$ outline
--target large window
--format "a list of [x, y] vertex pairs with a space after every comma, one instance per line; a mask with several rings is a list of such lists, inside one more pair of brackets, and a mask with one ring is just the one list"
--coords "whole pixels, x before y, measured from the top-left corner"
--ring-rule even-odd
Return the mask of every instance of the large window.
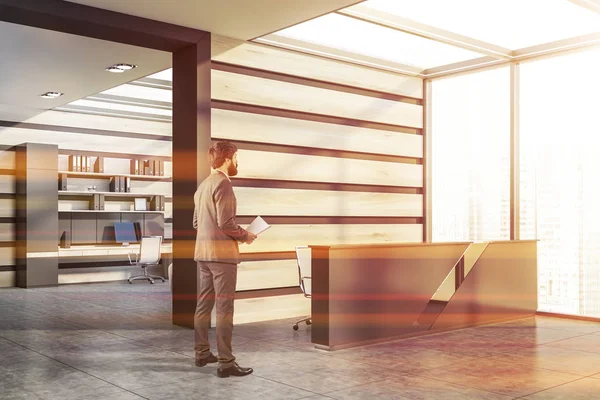
[[433, 81], [432, 86], [432, 232], [432, 241], [455, 241], [508, 239], [510, 235], [510, 71], [508, 67], [488, 71]]
[[597, 96], [600, 91], [600, 49], [521, 64], [520, 194], [521, 238], [538, 238], [539, 310], [600, 317], [600, 103]]

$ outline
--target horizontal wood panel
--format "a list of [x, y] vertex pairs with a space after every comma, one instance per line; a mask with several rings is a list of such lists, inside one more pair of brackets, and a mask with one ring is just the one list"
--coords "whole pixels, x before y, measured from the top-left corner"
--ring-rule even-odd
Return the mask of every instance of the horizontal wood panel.
[[328, 149], [419, 158], [423, 157], [423, 137], [418, 135], [325, 123], [224, 110], [212, 109], [211, 130], [213, 139], [223, 139], [289, 145], [323, 149]]
[[14, 217], [15, 215], [15, 207], [16, 207], [15, 203], [15, 199], [1, 198], [0, 199], [0, 217]]
[[290, 119], [296, 119], [331, 124], [366, 128], [379, 130], [413, 134], [422, 134], [422, 130], [418, 128], [414, 128], [395, 125], [384, 124], [370, 121], [364, 121], [328, 115], [314, 114], [279, 108], [265, 107], [257, 105], [229, 102], [227, 101], [213, 100], [211, 104], [212, 109], [216, 109], [279, 117]]
[[5, 175], [0, 175], [0, 193], [15, 193], [15, 176]]
[[15, 247], [1, 247], [0, 245], [0, 265], [6, 266], [7, 265], [15, 265]]
[[387, 224], [381, 225], [348, 225], [274, 225], [266, 231], [262, 233], [252, 245], [240, 244], [240, 253], [286, 251], [295, 251], [295, 246], [302, 245], [327, 245], [350, 244], [367, 244], [393, 242], [422, 242], [422, 225], [391, 225]]
[[15, 241], [15, 224], [13, 223], [0, 223], [0, 242], [11, 242]]
[[419, 217], [423, 215], [422, 195], [412, 194], [377, 193], [283, 189], [274, 189], [239, 187], [234, 189], [238, 202], [237, 215], [304, 216], [370, 216], [393, 217], [410, 216]]
[[16, 285], [16, 272], [14, 271], [0, 271], [0, 288], [4, 288], [13, 287]]
[[[15, 152], [11, 150], [4, 150], [0, 152], [0, 169], [10, 170], [15, 168]], [[1, 144], [5, 144], [3, 138], [4, 133], [4, 129], [0, 128], [0, 134], [2, 138], [0, 141]]]
[[272, 288], [291, 287], [299, 285], [298, 274], [298, 270], [296, 260], [274, 260], [272, 261], [242, 262], [238, 266], [236, 291], [266, 289]]
[[244, 150], [238, 152], [239, 171], [238, 177], [245, 178], [299, 181], [378, 185], [422, 187], [423, 183], [423, 165], [395, 163], [375, 161], [311, 156]]
[[422, 128], [423, 122], [423, 106], [387, 100], [290, 83], [213, 70], [211, 84], [212, 98], [218, 100], [257, 105], [348, 118], [409, 127]]
[[313, 79], [330, 82], [416, 98], [423, 98], [422, 79], [373, 69], [343, 62], [259, 44], [220, 36], [212, 35], [212, 60], [238, 65], [283, 73]]
[[351, 184], [308, 182], [273, 180], [250, 179], [233, 177], [232, 182], [234, 187], [251, 187], [281, 189], [308, 190], [321, 190], [344, 191], [368, 193], [391, 193], [414, 194], [422, 194], [424, 188], [416, 187], [404, 187], [386, 186]]
[[99, 152], [144, 154], [146, 155], [167, 156], [171, 157], [172, 147], [172, 142], [168, 141], [155, 140], [120, 137], [112, 137], [108, 138], [104, 135], [51, 131], [40, 129], [4, 128], [1, 132], [2, 136], [1, 140], [2, 144], [7, 144], [12, 146], [27, 142], [49, 144], [57, 144], [61, 150], [90, 151], [95, 155]]

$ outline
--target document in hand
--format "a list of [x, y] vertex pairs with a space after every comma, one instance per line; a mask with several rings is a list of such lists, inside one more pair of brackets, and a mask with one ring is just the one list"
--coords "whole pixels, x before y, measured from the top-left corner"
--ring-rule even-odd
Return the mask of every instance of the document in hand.
[[257, 235], [263, 232], [269, 228], [270, 228], [270, 225], [265, 222], [260, 216], [257, 216], [253, 221], [248, 227], [246, 230], [256, 235]]

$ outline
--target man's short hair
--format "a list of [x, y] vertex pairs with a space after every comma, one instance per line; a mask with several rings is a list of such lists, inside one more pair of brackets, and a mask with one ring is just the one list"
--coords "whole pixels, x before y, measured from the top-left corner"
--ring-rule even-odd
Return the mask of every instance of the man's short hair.
[[215, 169], [221, 167], [227, 158], [232, 159], [234, 155], [237, 151], [237, 147], [233, 144], [228, 141], [219, 141], [214, 143], [209, 150], [209, 157], [212, 168]]

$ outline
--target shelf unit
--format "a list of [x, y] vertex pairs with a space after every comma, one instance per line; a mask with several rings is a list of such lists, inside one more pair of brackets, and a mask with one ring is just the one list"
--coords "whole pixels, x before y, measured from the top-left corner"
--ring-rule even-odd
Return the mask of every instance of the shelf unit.
[[163, 214], [166, 212], [164, 211], [155, 211], [151, 210], [147, 211], [129, 210], [120, 210], [116, 211], [106, 210], [60, 210], [57, 212], [62, 213], [128, 213], [151, 214]]
[[96, 194], [111, 197], [125, 197], [152, 198], [158, 196], [162, 196], [160, 195], [143, 193], [121, 192], [110, 192], [88, 191], [71, 191], [59, 190], [58, 192], [59, 196], [77, 196], [79, 197], [92, 196]]
[[163, 182], [172, 182], [172, 177], [161, 176], [145, 175], [121, 174], [123, 173], [110, 174], [106, 173], [88, 172], [62, 171], [58, 171], [59, 176], [62, 175], [66, 175], [70, 177], [83, 178], [110, 178], [115, 176], [124, 177], [128, 177], [134, 180], [148, 181]]
[[[156, 182], [172, 182], [172, 176], [134, 173], [135, 160], [130, 160], [127, 170], [123, 162], [107, 157], [86, 156], [83, 167], [79, 158], [78, 165], [87, 170], [81, 171], [72, 171], [74, 155], [69, 155], [68, 166], [59, 160], [59, 167], [57, 172], [59, 208], [62, 203], [66, 209], [58, 210], [59, 220], [59, 241], [61, 247], [90, 244], [94, 246], [114, 244], [114, 224], [118, 222], [133, 222], [139, 235], [157, 235], [164, 236], [165, 202], [167, 196], [154, 193], [137, 193], [130, 190], [143, 190], [142, 186], [152, 186]], [[145, 199], [145, 210], [130, 210], [136, 198]], [[85, 190], [87, 185], [85, 180], [96, 180], [95, 184], [100, 190]], [[152, 160], [153, 171], [164, 170], [160, 161]], [[111, 164], [108, 172], [104, 165], [106, 161]], [[146, 184], [132, 185], [136, 181]], [[80, 201], [88, 201], [87, 207]], [[67, 209], [72, 207], [77, 209]]]

